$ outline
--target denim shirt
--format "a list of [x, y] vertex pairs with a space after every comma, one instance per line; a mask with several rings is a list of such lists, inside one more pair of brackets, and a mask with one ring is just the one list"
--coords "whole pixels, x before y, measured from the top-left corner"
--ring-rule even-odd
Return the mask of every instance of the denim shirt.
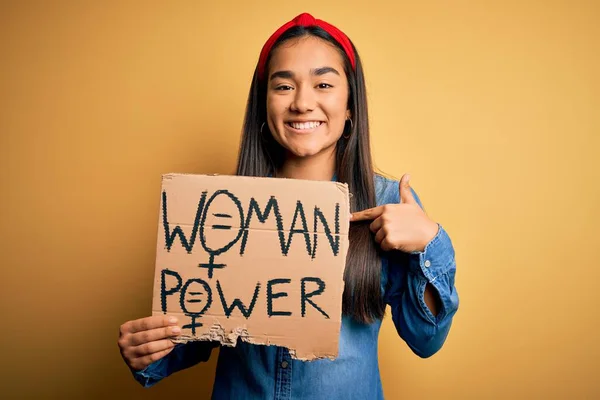
[[[378, 364], [378, 337], [382, 320], [377, 320], [370, 324], [362, 324], [343, 316], [339, 341], [339, 356], [334, 360], [324, 359], [306, 362], [292, 359], [287, 349], [275, 346], [254, 345], [239, 341], [235, 347], [220, 347], [212, 398], [241, 400], [260, 399], [345, 399], [384, 399]], [[423, 252], [405, 253], [398, 251], [382, 252], [382, 264], [381, 285], [385, 303], [390, 306], [393, 322], [399, 335], [415, 354], [423, 358], [431, 356], [441, 348], [447, 336], [459, 302], [458, 295], [454, 285], [456, 268], [454, 250], [450, 239], [443, 227], [439, 226], [438, 234], [428, 243]], [[190, 342], [177, 345], [166, 357], [155, 362], [142, 371], [133, 372], [134, 377], [145, 387], [149, 387], [173, 373], [209, 359], [212, 350], [219, 343], [203, 342]], [[376, 196], [378, 205], [400, 203], [398, 182], [376, 174], [375, 181]], [[424, 301], [424, 293], [427, 282], [431, 284], [439, 295], [441, 306], [436, 317], [431, 312]], [[422, 206], [418, 196], [413, 192], [417, 201]]]

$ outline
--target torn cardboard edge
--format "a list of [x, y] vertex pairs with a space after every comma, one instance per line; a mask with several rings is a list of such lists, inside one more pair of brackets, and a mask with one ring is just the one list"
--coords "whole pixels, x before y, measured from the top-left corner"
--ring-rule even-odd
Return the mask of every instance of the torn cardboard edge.
[[[247, 326], [240, 326], [226, 333], [220, 323], [215, 322], [208, 331], [200, 336], [182, 335], [171, 339], [172, 343], [183, 344], [202, 341], [217, 343], [222, 346], [231, 347], [236, 347], [239, 340], [249, 344], [267, 346], [279, 346], [268, 338], [264, 341], [252, 336], [248, 331]], [[286, 347], [291, 357], [296, 360], [308, 362], [323, 359], [335, 360], [338, 354], [326, 355], [319, 355], [311, 354], [307, 356], [298, 356], [296, 348]]]

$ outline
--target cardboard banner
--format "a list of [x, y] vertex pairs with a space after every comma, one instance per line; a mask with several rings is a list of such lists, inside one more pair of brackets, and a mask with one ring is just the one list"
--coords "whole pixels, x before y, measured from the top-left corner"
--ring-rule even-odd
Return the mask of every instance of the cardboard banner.
[[177, 341], [212, 340], [234, 347], [238, 339], [254, 344], [286, 346], [294, 358], [305, 360], [337, 357], [344, 283], [343, 276], [348, 246], [349, 212], [348, 185], [332, 182], [250, 177], [168, 174], [163, 176], [161, 204], [159, 216], [153, 303], [153, 315], [176, 315], [184, 329]]

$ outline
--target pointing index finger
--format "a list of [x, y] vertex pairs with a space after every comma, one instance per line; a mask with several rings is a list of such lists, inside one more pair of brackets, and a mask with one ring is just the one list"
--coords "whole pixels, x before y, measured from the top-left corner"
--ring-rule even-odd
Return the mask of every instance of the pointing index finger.
[[379, 206], [373, 208], [362, 210], [364, 211], [359, 211], [351, 214], [351, 222], [355, 222], [368, 220], [372, 220], [377, 218], [382, 214], [383, 210], [383, 206]]

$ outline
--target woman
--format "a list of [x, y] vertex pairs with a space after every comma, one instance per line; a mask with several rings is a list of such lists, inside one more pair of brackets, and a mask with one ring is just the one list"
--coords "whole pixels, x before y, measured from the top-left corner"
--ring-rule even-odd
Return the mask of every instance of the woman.
[[[398, 182], [374, 174], [370, 155], [368, 118], [364, 77], [359, 56], [350, 40], [338, 29], [307, 14], [301, 14], [275, 32], [263, 47], [250, 89], [237, 170], [238, 175], [265, 176], [319, 180], [337, 180], [348, 184], [352, 197], [350, 244], [344, 278], [343, 313], [338, 359], [307, 362], [293, 360], [286, 349], [273, 346], [258, 346], [239, 342], [235, 348], [224, 347], [220, 350], [213, 395], [217, 399], [352, 399], [374, 399], [383, 397], [378, 367], [377, 351], [378, 335], [386, 304], [391, 307], [393, 321], [400, 336], [418, 356], [428, 357], [438, 351], [444, 342], [458, 306], [458, 297], [454, 285], [455, 265], [453, 248], [447, 233], [424, 213], [406, 175]], [[165, 317], [150, 317], [122, 324], [119, 342], [122, 355], [140, 383], [149, 387], [172, 373], [208, 359], [215, 344], [203, 342], [175, 345], [168, 339], [181, 333], [176, 321]]]

